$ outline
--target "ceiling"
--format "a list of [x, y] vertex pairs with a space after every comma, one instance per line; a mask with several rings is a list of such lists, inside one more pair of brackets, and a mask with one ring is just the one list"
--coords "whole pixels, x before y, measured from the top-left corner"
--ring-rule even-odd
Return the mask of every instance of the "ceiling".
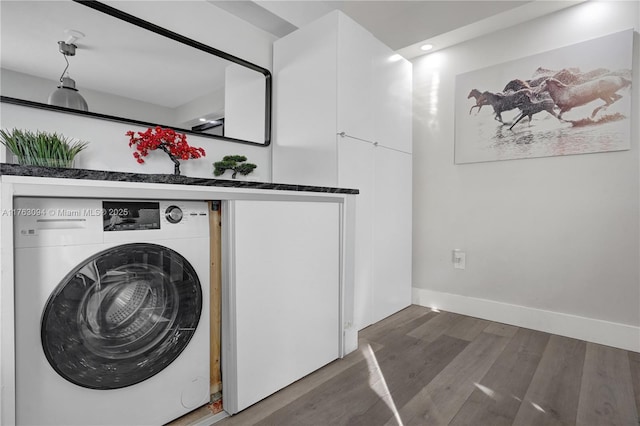
[[399, 49], [434, 36], [477, 21], [527, 3], [529, 1], [319, 1], [314, 9], [308, 8], [305, 1], [257, 1], [260, 6], [272, 11], [279, 11], [296, 7], [309, 10], [304, 18], [297, 19], [294, 25], [305, 25], [307, 20], [315, 19], [330, 10], [339, 9], [373, 33], [377, 38], [394, 50]]
[[372, 1], [362, 0], [341, 1], [257, 0], [253, 1], [235, 0], [207, 0], [211, 3], [278, 37], [281, 37], [335, 9], [339, 9], [366, 28], [378, 39], [408, 59], [425, 54], [419, 47], [427, 42], [434, 45], [434, 51], [504, 28], [580, 3], [582, 1], [566, 1], [532, 0], [520, 1], [450, 0], [446, 1], [424, 0], [407, 1], [403, 0]]

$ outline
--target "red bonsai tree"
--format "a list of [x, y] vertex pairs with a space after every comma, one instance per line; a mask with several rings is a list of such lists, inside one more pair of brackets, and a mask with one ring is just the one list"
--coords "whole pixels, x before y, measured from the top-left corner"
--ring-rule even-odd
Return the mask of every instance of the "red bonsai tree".
[[166, 153], [174, 164], [174, 175], [180, 175], [180, 162], [177, 160], [185, 160], [203, 157], [206, 155], [204, 149], [190, 146], [187, 142], [186, 135], [178, 133], [172, 129], [157, 126], [154, 128], [149, 128], [144, 132], [137, 132], [129, 131], [125, 134], [130, 137], [129, 146], [136, 146], [136, 150], [133, 154], [138, 163], [142, 164], [146, 161], [142, 158], [147, 156], [153, 150], [160, 149]]

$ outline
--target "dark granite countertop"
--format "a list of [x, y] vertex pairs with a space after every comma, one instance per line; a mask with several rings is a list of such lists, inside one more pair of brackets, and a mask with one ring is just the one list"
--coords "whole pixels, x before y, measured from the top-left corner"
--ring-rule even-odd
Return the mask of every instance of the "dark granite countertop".
[[181, 185], [204, 186], [258, 189], [270, 190], [316, 192], [343, 194], [358, 194], [360, 190], [354, 189], [336, 188], [288, 184], [270, 183], [250, 181], [214, 179], [189, 177], [180, 175], [162, 174], [151, 174], [105, 171], [82, 169], [71, 169], [21, 165], [4, 163], [0, 163], [0, 175], [28, 176], [34, 177], [110, 181], [127, 182], [156, 183]]

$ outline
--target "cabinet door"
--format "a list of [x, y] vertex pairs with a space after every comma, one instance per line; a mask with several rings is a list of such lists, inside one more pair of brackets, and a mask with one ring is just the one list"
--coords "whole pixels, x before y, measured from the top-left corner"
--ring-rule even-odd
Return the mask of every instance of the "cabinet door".
[[274, 129], [272, 148], [272, 173], [274, 182], [324, 186], [336, 186], [337, 180], [336, 147], [335, 143], [336, 127], [336, 96], [337, 86], [336, 79], [337, 69], [336, 54], [338, 17], [337, 13], [331, 13], [275, 42], [274, 47], [274, 115], [273, 119]]
[[373, 321], [378, 321], [406, 307], [411, 303], [412, 231], [412, 155], [378, 146], [374, 151], [375, 210], [374, 217], [374, 256]]
[[229, 204], [230, 223], [225, 222], [225, 246], [222, 251], [231, 256], [224, 265], [232, 265], [224, 272], [225, 280], [223, 299], [227, 302], [222, 321], [227, 321], [231, 332], [223, 335], [223, 384], [225, 411], [235, 413], [262, 399], [339, 357], [340, 330], [339, 323], [340, 207], [338, 203], [306, 202], [236, 201]]
[[338, 137], [339, 186], [359, 189], [360, 193], [355, 196], [355, 244], [354, 277], [355, 284], [354, 293], [354, 326], [359, 330], [373, 323], [373, 241], [374, 189], [373, 182], [374, 148], [373, 144], [352, 139]]
[[339, 13], [339, 30], [337, 56], [337, 100], [337, 131], [346, 133], [351, 136], [370, 141], [375, 141], [374, 109], [373, 76], [373, 61], [378, 42], [370, 33], [346, 15]]
[[403, 58], [395, 60], [391, 57], [395, 54], [391, 49], [379, 42], [374, 58], [373, 87], [375, 95], [374, 104], [375, 130], [375, 139], [380, 145], [409, 153], [412, 152], [412, 64]]

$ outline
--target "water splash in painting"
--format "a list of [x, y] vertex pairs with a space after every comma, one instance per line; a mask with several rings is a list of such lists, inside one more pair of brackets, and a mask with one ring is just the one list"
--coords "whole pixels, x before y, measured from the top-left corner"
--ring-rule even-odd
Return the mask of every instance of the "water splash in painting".
[[617, 121], [622, 120], [626, 118], [626, 116], [618, 112], [617, 113], [605, 115], [597, 119], [587, 118], [582, 119], [578, 120], [566, 120], [570, 123], [575, 127], [594, 125], [604, 123]]

